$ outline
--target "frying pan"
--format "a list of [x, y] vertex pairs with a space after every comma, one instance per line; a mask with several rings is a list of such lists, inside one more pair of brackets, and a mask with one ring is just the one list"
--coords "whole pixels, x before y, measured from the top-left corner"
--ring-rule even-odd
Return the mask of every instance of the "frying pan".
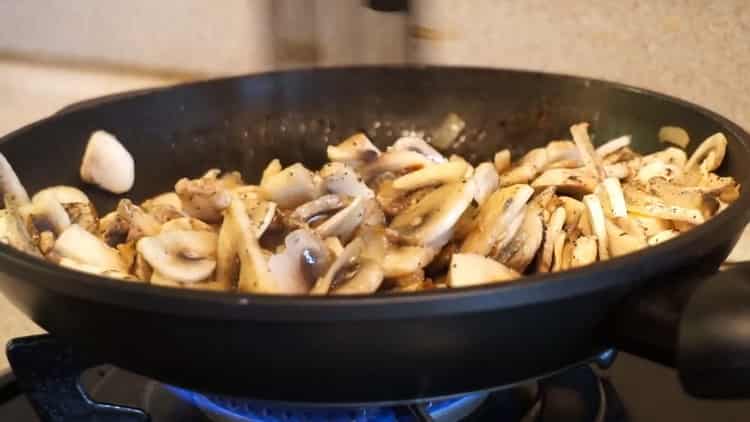
[[[362, 297], [286, 297], [179, 290], [118, 281], [70, 271], [0, 245], [0, 288], [20, 309], [48, 331], [95, 358], [162, 381], [197, 390], [259, 399], [301, 402], [389, 402], [450, 395], [506, 386], [590, 361], [615, 346], [678, 367], [685, 387], [700, 396], [737, 396], [749, 393], [750, 343], [747, 328], [749, 295], [742, 265], [715, 275], [750, 217], [750, 195], [744, 194], [716, 218], [664, 244], [583, 268], [553, 274], [529, 276], [512, 283], [463, 289]], [[572, 122], [590, 121], [597, 142], [632, 133], [636, 151], [649, 152], [662, 148], [655, 136], [662, 125], [679, 125], [691, 133], [692, 145], [720, 130], [729, 140], [727, 158], [719, 171], [750, 187], [750, 136], [737, 125], [696, 105], [655, 93], [613, 83], [566, 76], [517, 71], [442, 67], [354, 67], [272, 73], [194, 83], [80, 105], [5, 136], [0, 146], [30, 192], [55, 184], [78, 185], [90, 195], [100, 211], [114, 208], [118, 198], [80, 183], [77, 170], [88, 136], [97, 128], [113, 132], [136, 158], [136, 184], [128, 196], [138, 201], [172, 188], [177, 178], [198, 176], [208, 168], [239, 169], [249, 181], [257, 181], [266, 163], [276, 157], [286, 164], [300, 161], [314, 169], [325, 161], [325, 146], [363, 129], [380, 147], [390, 143], [404, 130], [431, 130], [451, 111], [458, 114], [468, 123], [456, 152], [476, 162], [509, 147], [515, 156], [566, 134]]]

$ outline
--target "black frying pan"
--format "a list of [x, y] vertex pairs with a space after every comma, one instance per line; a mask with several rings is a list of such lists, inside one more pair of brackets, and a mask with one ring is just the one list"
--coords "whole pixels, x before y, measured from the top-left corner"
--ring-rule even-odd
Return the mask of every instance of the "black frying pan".
[[[679, 367], [685, 384], [698, 395], [738, 395], [748, 392], [750, 360], [747, 329], [748, 287], [729, 272], [707, 284], [704, 280], [724, 261], [750, 216], [750, 196], [743, 192], [739, 200], [711, 221], [665, 244], [581, 269], [524, 279], [503, 285], [390, 296], [352, 297], [277, 297], [186, 291], [121, 282], [66, 270], [0, 245], [0, 287], [23, 311], [44, 328], [95, 357], [166, 382], [200, 390], [272, 400], [315, 402], [393, 401], [449, 395], [490, 388], [541, 376], [587, 361], [615, 345]], [[363, 67], [274, 73], [191, 84], [78, 107], [7, 135], [0, 146], [30, 192], [54, 184], [80, 185], [77, 170], [87, 138], [97, 128], [115, 133], [136, 158], [137, 178], [131, 197], [137, 200], [171, 189], [178, 177], [198, 175], [210, 167], [241, 170], [248, 180], [256, 180], [267, 162], [276, 156], [286, 163], [301, 161], [313, 168], [323, 163], [325, 146], [363, 129], [381, 146], [391, 143], [401, 130], [433, 128], [449, 112], [457, 113], [467, 121], [466, 142], [456, 151], [475, 161], [489, 158], [496, 150], [509, 147], [515, 155], [565, 135], [573, 122], [590, 121], [598, 142], [626, 133], [632, 133], [636, 150], [647, 152], [662, 148], [655, 136], [661, 125], [679, 125], [691, 133], [692, 145], [719, 130], [729, 138], [727, 158], [721, 172], [750, 187], [750, 136], [736, 125], [700, 107], [665, 96], [612, 83], [563, 76], [513, 71], [438, 67], [416, 68]], [[117, 198], [84, 186], [102, 211], [113, 208]]]

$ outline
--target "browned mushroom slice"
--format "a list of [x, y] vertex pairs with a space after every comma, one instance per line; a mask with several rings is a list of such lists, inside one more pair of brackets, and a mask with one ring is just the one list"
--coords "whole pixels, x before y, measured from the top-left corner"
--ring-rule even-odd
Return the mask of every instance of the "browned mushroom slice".
[[20, 214], [14, 200], [8, 198], [11, 194], [5, 194], [5, 200], [6, 208], [0, 211], [0, 242], [7, 244], [16, 249], [40, 257], [40, 253], [36, 245], [33, 243], [31, 235], [28, 230], [26, 223]]
[[323, 181], [324, 190], [330, 193], [352, 197], [358, 197], [373, 198], [376, 194], [365, 184], [363, 180], [355, 170], [341, 163], [328, 163], [322, 167], [319, 173]]
[[468, 253], [453, 254], [448, 275], [447, 282], [448, 286], [454, 288], [471, 286], [508, 281], [518, 278], [520, 274], [493, 259], [485, 257], [481, 255]]
[[475, 197], [476, 202], [481, 206], [486, 200], [499, 186], [499, 178], [497, 173], [493, 164], [488, 162], [485, 162], [478, 165], [474, 171], [474, 174], [471, 176], [476, 188]]
[[497, 152], [494, 156], [493, 163], [498, 174], [502, 174], [509, 170], [511, 166], [511, 155], [510, 150], [506, 149]]
[[127, 269], [124, 264], [117, 250], [113, 249], [108, 246], [100, 239], [79, 226], [72, 224], [61, 233], [56, 242], [53, 250], [58, 256], [71, 259], [79, 263], [95, 266], [104, 269], [110, 269], [127, 273]]
[[126, 272], [111, 269], [107, 269], [92, 265], [79, 262], [69, 258], [62, 258], [57, 261], [57, 264], [67, 268], [73, 269], [82, 272], [98, 275], [134, 282], [142, 282], [142, 281], [131, 275]]
[[270, 161], [263, 171], [261, 176], [261, 180], [259, 184], [261, 185], [268, 182], [268, 179], [277, 174], [280, 173], [283, 168], [279, 159], [274, 159]]
[[457, 161], [449, 161], [447, 162], [433, 165], [408, 173], [393, 180], [393, 188], [402, 191], [409, 191], [431, 186], [458, 182], [462, 180], [469, 166], [465, 162]]
[[320, 218], [328, 217], [332, 212], [337, 211], [343, 208], [347, 205], [345, 199], [339, 195], [331, 194], [327, 194], [299, 206], [290, 214], [289, 218], [306, 224], [313, 224]]
[[327, 146], [327, 154], [330, 161], [343, 163], [350, 167], [357, 168], [367, 163], [374, 161], [381, 153], [379, 149], [373, 144], [367, 136], [361, 133], [357, 133], [343, 141], [339, 144], [335, 146]]
[[666, 230], [652, 236], [648, 238], [648, 246], [654, 246], [658, 244], [662, 243], [679, 235], [679, 231], [673, 230]]
[[624, 135], [617, 138], [611, 140], [597, 147], [595, 151], [598, 156], [603, 159], [607, 156], [616, 152], [630, 145], [631, 141], [631, 135]]
[[680, 169], [685, 168], [687, 161], [687, 155], [682, 149], [671, 147], [666, 148], [666, 149], [644, 156], [641, 161], [646, 165], [655, 161], [660, 161], [666, 165], [675, 166]]
[[221, 221], [222, 215], [222, 211], [227, 208], [231, 200], [230, 192], [221, 185], [215, 174], [211, 173], [200, 178], [191, 180], [186, 178], [180, 179], [175, 186], [175, 191], [181, 200], [183, 211], [188, 215], [210, 223], [215, 223]]
[[570, 268], [575, 268], [591, 264], [595, 262], [597, 258], [597, 241], [595, 237], [583, 236], [573, 241], [573, 248], [570, 261]]
[[608, 246], [611, 256], [618, 256], [630, 253], [646, 247], [645, 239], [630, 234], [609, 220], [605, 220], [608, 242]]
[[160, 233], [179, 230], [198, 231], [204, 231], [217, 232], [218, 228], [191, 217], [182, 217], [180, 218], [171, 220], [165, 223], [161, 226]]
[[358, 265], [356, 271], [352, 277], [346, 279], [340, 280], [334, 284], [338, 285], [329, 292], [333, 295], [357, 295], [372, 294], [378, 289], [384, 279], [383, 272], [379, 265], [372, 261], [363, 259]]
[[563, 229], [566, 218], [566, 210], [562, 207], [558, 207], [551, 216], [549, 224], [547, 226], [541, 251], [541, 254], [537, 262], [537, 270], [540, 272], [549, 272], [552, 268], [555, 249], [555, 244], [559, 236], [563, 233]]
[[694, 224], [700, 224], [705, 220], [701, 211], [696, 209], [667, 204], [657, 197], [644, 192], [632, 186], [625, 185], [623, 188], [629, 212], [662, 219], [682, 221]]
[[528, 185], [515, 185], [498, 190], [492, 194], [480, 209], [477, 219], [477, 226], [465, 239], [461, 248], [461, 253], [472, 253], [482, 255], [487, 255], [495, 248], [501, 249], [506, 244], [511, 241], [514, 234], [510, 232], [511, 223], [521, 214], [526, 204], [535, 191]]
[[[702, 164], [706, 171], [712, 171], [717, 169], [721, 164], [725, 156], [727, 141], [726, 137], [721, 133], [717, 133], [704, 140], [693, 153], [685, 165], [686, 170], [690, 170]], [[711, 152], [714, 155], [710, 156]]]
[[648, 191], [656, 196], [666, 203], [682, 207], [699, 209], [703, 202], [703, 194], [699, 189], [682, 187], [669, 182], [663, 178], [658, 177], [650, 179], [647, 187]]
[[537, 252], [541, 246], [544, 234], [544, 228], [539, 209], [534, 207], [529, 206], [526, 210], [520, 228], [509, 244], [505, 247], [497, 257], [497, 259], [521, 274], [533, 260]]
[[609, 164], [605, 164], [604, 167], [607, 177], [612, 177], [618, 179], [626, 179], [631, 177], [632, 173], [630, 167], [624, 162], [618, 162], [620, 163]]
[[231, 203], [227, 211], [219, 233], [217, 255], [216, 281], [229, 288], [239, 273], [239, 279], [238, 286], [240, 291], [265, 294], [272, 293], [281, 293], [277, 282], [269, 270], [264, 253], [260, 247], [252, 229], [252, 223], [248, 216], [244, 203], [237, 197]]
[[385, 277], [398, 277], [417, 272], [428, 265], [437, 254], [437, 250], [429, 248], [414, 246], [403, 246], [401, 247], [393, 247], [386, 251], [382, 264], [383, 271]]
[[567, 140], [556, 140], [548, 143], [545, 148], [547, 155], [547, 162], [545, 163], [545, 167], [549, 167], [557, 163], [566, 162], [576, 163], [575, 167], [582, 165], [579, 152], [574, 142]]
[[553, 249], [554, 252], [553, 263], [551, 270], [552, 272], [556, 272], [561, 271], [570, 266], [569, 260], [566, 263], [563, 255], [566, 243], [571, 243], [567, 241], [567, 236], [565, 231], [561, 231], [554, 240]]
[[[30, 200], [26, 191], [12, 167], [4, 155], [0, 154], [0, 194], [5, 198], [11, 198], [18, 204], [28, 203]], [[6, 202], [6, 207], [8, 206]]]
[[317, 195], [318, 191], [312, 172], [299, 163], [296, 163], [284, 169], [275, 175], [268, 177], [260, 187], [266, 199], [270, 200], [282, 208], [292, 208], [314, 199]]
[[397, 151], [412, 151], [418, 153], [435, 163], [443, 163], [447, 161], [443, 155], [431, 146], [422, 138], [415, 136], [406, 136], [400, 138], [392, 145], [391, 149]]
[[609, 258], [608, 239], [606, 228], [606, 218], [598, 197], [592, 193], [583, 197], [583, 201], [587, 209], [587, 214], [591, 227], [592, 232], [596, 236], [598, 244], [598, 254], [600, 260], [605, 260]]
[[374, 292], [383, 281], [383, 273], [377, 263], [362, 257], [364, 242], [358, 238], [348, 244], [341, 253], [331, 265], [323, 277], [319, 278], [309, 293], [317, 295], [336, 294], [365, 294]]
[[539, 170], [533, 166], [529, 165], [519, 165], [506, 171], [499, 176], [499, 187], [505, 187], [520, 184], [527, 184], [537, 176]]
[[404, 241], [412, 245], [423, 246], [439, 249], [450, 240], [454, 226], [473, 199], [475, 190], [472, 182], [460, 182], [445, 185], [433, 191], [395, 217], [390, 224], [390, 228], [396, 231]]
[[153, 236], [159, 233], [161, 229], [161, 225], [150, 215], [127, 199], [123, 199], [118, 203], [117, 212], [118, 217], [127, 222], [128, 230], [127, 241], [136, 241], [145, 236]]
[[281, 291], [290, 294], [306, 294], [312, 287], [315, 282], [326, 270], [332, 259], [327, 246], [318, 236], [308, 229], [300, 229], [290, 233], [285, 239], [285, 250], [272, 256], [268, 261], [268, 266], [275, 279], [279, 282]]
[[555, 168], [557, 169], [550, 169], [545, 171], [530, 184], [535, 188], [544, 188], [554, 186], [561, 192], [567, 192], [575, 194], [589, 193], [594, 192], [599, 180], [585, 168], [569, 169]]
[[360, 170], [360, 174], [367, 183], [381, 174], [389, 172], [400, 174], [404, 172], [417, 170], [436, 163], [418, 152], [407, 150], [389, 150], [381, 155], [374, 161], [364, 166]]
[[341, 238], [345, 242], [351, 238], [355, 230], [361, 225], [364, 218], [364, 197], [356, 197], [351, 203], [315, 228], [315, 231], [320, 237], [325, 238], [333, 236]]
[[590, 173], [601, 179], [605, 178], [606, 174], [600, 157], [596, 153], [592, 143], [591, 143], [588, 132], [589, 123], [581, 123], [571, 126], [570, 131], [574, 141], [579, 150], [581, 160]]
[[26, 214], [32, 225], [31, 230], [37, 233], [45, 231], [50, 231], [58, 235], [71, 224], [71, 219], [63, 205], [57, 199], [52, 193], [34, 195], [32, 202], [19, 208], [20, 214]]

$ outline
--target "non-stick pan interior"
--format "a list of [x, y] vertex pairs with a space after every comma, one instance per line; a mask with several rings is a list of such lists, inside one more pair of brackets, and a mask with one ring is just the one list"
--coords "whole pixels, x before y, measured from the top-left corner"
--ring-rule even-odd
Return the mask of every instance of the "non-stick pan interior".
[[[5, 153], [29, 191], [56, 184], [80, 185], [78, 167], [87, 138], [94, 130], [103, 129], [114, 133], [132, 153], [136, 162], [136, 184], [128, 196], [137, 200], [172, 189], [177, 178], [196, 176], [211, 168], [241, 171], [248, 182], [257, 181], [261, 171], [273, 157], [287, 164], [299, 161], [315, 169], [325, 161], [325, 147], [359, 131], [364, 131], [381, 146], [391, 144], [403, 131], [432, 131], [448, 113], [456, 113], [468, 123], [454, 151], [475, 162], [488, 159], [500, 148], [510, 148], [515, 157], [550, 140], [569, 138], [568, 127], [574, 122], [589, 121], [595, 144], [623, 134], [633, 134], [634, 148], [645, 153], [661, 148], [656, 135], [662, 125], [682, 126], [691, 134], [691, 148], [707, 136], [720, 130], [720, 125], [697, 109], [665, 98], [595, 81], [523, 72], [454, 68], [346, 68], [278, 73], [206, 82], [178, 87], [66, 113], [8, 137], [0, 149]], [[746, 146], [731, 141], [724, 171], [740, 180], [748, 180], [748, 167], [739, 165], [733, 152]], [[118, 198], [87, 187], [102, 212], [111, 209]], [[726, 134], [733, 141], [733, 133]]]

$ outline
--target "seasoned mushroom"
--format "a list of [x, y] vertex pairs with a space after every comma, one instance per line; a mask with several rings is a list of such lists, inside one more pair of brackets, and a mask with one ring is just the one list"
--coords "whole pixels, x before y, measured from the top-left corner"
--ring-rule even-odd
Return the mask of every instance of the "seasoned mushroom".
[[441, 163], [446, 162], [445, 157], [426, 142], [422, 138], [414, 136], [407, 136], [400, 138], [392, 145], [391, 149], [395, 151], [412, 151], [418, 153], [435, 163]]
[[104, 131], [96, 131], [90, 136], [85, 150], [80, 168], [80, 177], [85, 182], [94, 184], [103, 189], [116, 194], [124, 193], [130, 190], [134, 183], [134, 159], [121, 143], [112, 135]]
[[511, 155], [510, 150], [506, 149], [500, 151], [495, 154], [493, 162], [496, 170], [498, 174], [502, 174], [508, 170], [511, 166]]
[[279, 206], [283, 208], [292, 208], [316, 198], [318, 190], [312, 173], [300, 163], [296, 163], [284, 169], [275, 175], [268, 177], [260, 187], [265, 197]]
[[467, 163], [460, 161], [449, 161], [447, 162], [430, 166], [408, 173], [393, 180], [393, 188], [402, 191], [409, 191], [431, 186], [458, 182], [461, 181], [468, 168]]
[[[705, 171], [715, 171], [721, 164], [725, 155], [727, 143], [726, 137], [721, 133], [716, 133], [705, 140], [694, 152], [685, 165], [686, 170], [690, 170], [700, 165], [704, 166]], [[708, 157], [712, 157], [710, 161]]]
[[308, 202], [297, 207], [289, 216], [291, 220], [306, 224], [313, 224], [317, 221], [322, 218], [328, 217], [332, 212], [337, 211], [343, 208], [347, 205], [345, 198], [339, 195], [332, 194], [328, 194]]
[[570, 268], [575, 268], [590, 264], [596, 261], [597, 255], [597, 243], [596, 239], [592, 237], [583, 236], [576, 239], [573, 243], [573, 248], [570, 263]]
[[555, 245], [559, 237], [562, 237], [564, 243], [564, 234], [563, 229], [566, 218], [566, 212], [564, 207], [557, 207], [554, 212], [553, 212], [546, 230], [540, 256], [537, 262], [537, 270], [540, 272], [548, 272], [552, 270], [553, 260], [555, 256]]
[[188, 215], [199, 219], [209, 223], [215, 223], [221, 221], [222, 215], [222, 211], [228, 207], [231, 200], [231, 196], [229, 190], [224, 187], [221, 181], [217, 178], [216, 174], [208, 173], [198, 179], [190, 179], [184, 178], [179, 180], [175, 186], [175, 191], [181, 201], [183, 211]]
[[349, 205], [335, 214], [315, 228], [316, 233], [323, 238], [334, 236], [338, 237], [347, 242], [364, 219], [364, 199], [361, 197], [356, 197]]
[[497, 261], [477, 254], [465, 253], [455, 253], [452, 257], [447, 280], [448, 287], [462, 287], [508, 281], [518, 278], [520, 274]]
[[374, 292], [381, 285], [383, 278], [383, 273], [378, 264], [361, 256], [365, 245], [362, 239], [357, 238], [348, 244], [328, 269], [324, 276], [318, 279], [310, 292], [316, 295], [324, 295], [329, 293], [338, 294], [365, 294]]
[[461, 248], [461, 253], [472, 253], [482, 255], [488, 255], [493, 248], [502, 249], [504, 245], [511, 241], [515, 233], [511, 231], [512, 223], [522, 212], [524, 206], [535, 191], [529, 185], [515, 185], [498, 190], [492, 194], [480, 209], [477, 219], [477, 226], [465, 239]]
[[32, 240], [32, 237], [28, 230], [26, 223], [20, 214], [15, 202], [8, 199], [11, 194], [5, 194], [5, 200], [6, 208], [0, 211], [0, 242], [7, 244], [19, 250], [36, 256], [40, 256], [39, 250]]
[[673, 144], [678, 146], [683, 149], [686, 148], [690, 141], [689, 134], [683, 128], [674, 126], [664, 126], [659, 129], [658, 135], [659, 141]]
[[583, 197], [583, 201], [586, 206], [588, 219], [591, 225], [592, 232], [596, 236], [598, 244], [598, 254], [600, 260], [605, 260], [609, 258], [608, 239], [606, 228], [606, 219], [599, 199], [595, 194], [590, 194]]
[[605, 220], [609, 251], [612, 256], [618, 256], [633, 252], [646, 247], [646, 243], [644, 239], [639, 236], [633, 235], [626, 232], [610, 220]]
[[153, 236], [159, 233], [161, 229], [161, 225], [150, 215], [127, 199], [123, 199], [118, 203], [117, 214], [120, 218], [126, 222], [128, 229], [127, 241], [136, 241], [145, 236]]
[[540, 209], [536, 207], [530, 206], [525, 211], [521, 225], [518, 231], [511, 241], [501, 252], [496, 259], [521, 274], [533, 260], [541, 246], [544, 234], [544, 228]]
[[417, 170], [436, 163], [419, 152], [408, 150], [389, 150], [381, 155], [374, 161], [366, 165], [360, 169], [360, 174], [366, 183], [370, 181], [381, 174], [390, 172], [400, 174], [409, 171]]
[[374, 161], [381, 153], [379, 149], [371, 142], [367, 136], [361, 133], [357, 133], [335, 146], [327, 146], [327, 153], [329, 160], [333, 162], [340, 162], [353, 168], [358, 168], [367, 163]]
[[375, 198], [375, 193], [364, 182], [355, 170], [341, 163], [328, 163], [321, 168], [319, 174], [322, 179], [324, 188], [326, 192], [353, 197]]
[[474, 199], [481, 206], [486, 200], [499, 186], [499, 177], [492, 163], [484, 162], [477, 166], [472, 177], [476, 190]]
[[205, 280], [210, 277], [216, 267], [217, 236], [214, 232], [200, 231], [183, 231], [177, 230], [161, 233], [156, 236], [144, 237], [139, 240], [136, 246], [137, 250], [154, 270], [174, 281], [184, 283], [195, 283]]
[[649, 246], [653, 246], [662, 243], [679, 235], [679, 231], [673, 230], [666, 230], [649, 237], [647, 242]]
[[108, 246], [99, 238], [77, 225], [73, 223], [63, 231], [58, 238], [53, 249], [54, 253], [61, 257], [71, 259], [79, 263], [90, 265], [106, 270], [116, 270], [122, 272], [127, 273], [127, 269], [117, 250], [113, 249]]
[[603, 167], [603, 164], [599, 155], [597, 155], [588, 135], [588, 123], [582, 123], [571, 126], [570, 131], [574, 141], [579, 151], [582, 162], [589, 172], [600, 179], [606, 178], [606, 173]]
[[[29, 197], [25, 189], [12, 167], [3, 154], [0, 154], [0, 194], [5, 198], [13, 198], [17, 204], [29, 203]], [[6, 202], [6, 207], [8, 206]]]
[[475, 190], [473, 183], [469, 182], [460, 182], [445, 185], [431, 192], [419, 201], [395, 217], [390, 224], [390, 228], [396, 231], [409, 244], [439, 249], [449, 241], [454, 226], [473, 199]]
[[385, 277], [399, 277], [414, 273], [422, 269], [428, 265], [438, 253], [438, 250], [430, 248], [414, 246], [403, 246], [401, 247], [391, 247], [385, 254], [382, 264]]
[[330, 263], [332, 258], [327, 246], [321, 238], [308, 229], [300, 229], [290, 233], [285, 239], [285, 250], [271, 256], [268, 261], [268, 266], [275, 279], [279, 282], [281, 291], [291, 294], [306, 294], [312, 287], [318, 278], [323, 275]]
[[554, 168], [545, 171], [530, 184], [535, 188], [544, 188], [554, 186], [561, 192], [569, 192], [575, 194], [590, 193], [594, 191], [598, 183], [598, 179], [586, 168], [569, 169], [559, 168]]
[[71, 224], [71, 220], [63, 205], [51, 194], [35, 195], [27, 211], [31, 222], [37, 232], [51, 231], [56, 235], [58, 235]]
[[59, 265], [79, 271], [123, 280], [135, 282], [142, 282], [142, 281], [131, 275], [126, 272], [124, 272], [112, 269], [107, 269], [92, 265], [83, 263], [67, 258], [62, 258], [57, 261]]
[[597, 155], [603, 159], [607, 156], [616, 152], [630, 145], [631, 139], [631, 135], [624, 135], [617, 138], [611, 140], [597, 147], [595, 151]]

